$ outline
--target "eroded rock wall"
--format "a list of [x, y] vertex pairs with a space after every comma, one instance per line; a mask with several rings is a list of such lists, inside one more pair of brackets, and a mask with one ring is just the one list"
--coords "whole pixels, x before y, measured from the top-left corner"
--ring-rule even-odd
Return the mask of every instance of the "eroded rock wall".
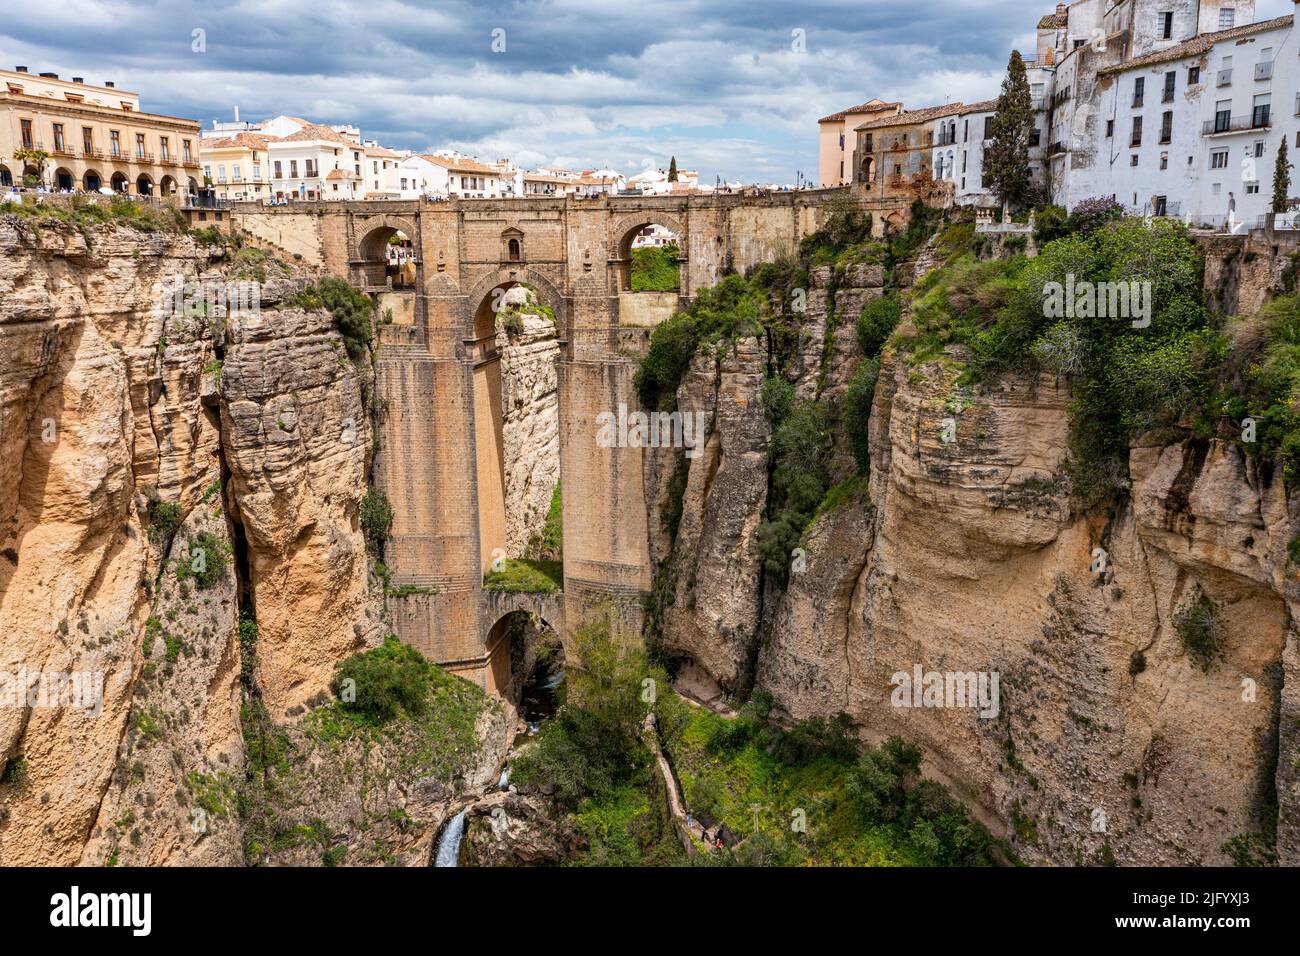
[[[806, 565], [763, 601], [756, 685], [772, 693], [778, 714], [789, 721], [848, 712], [869, 741], [899, 733], [925, 747], [929, 772], [949, 782], [980, 817], [1031, 862], [1216, 865], [1231, 862], [1223, 844], [1240, 835], [1264, 832], [1272, 801], [1280, 802], [1279, 855], [1294, 862], [1296, 842], [1295, 615], [1298, 577], [1286, 554], [1298, 517], [1278, 477], [1260, 469], [1232, 441], [1187, 439], [1132, 448], [1130, 503], [1112, 513], [1082, 514], [1066, 477], [1071, 392], [1065, 379], [1007, 376], [993, 388], [973, 392], [958, 385], [965, 355], [954, 349], [920, 364], [886, 353], [871, 414], [871, 474], [805, 532]], [[688, 607], [664, 613], [663, 643], [725, 688], [744, 663], [736, 645], [719, 639], [722, 630]], [[997, 715], [966, 706], [897, 706], [894, 674], [922, 672], [999, 674]], [[710, 528], [709, 554], [744, 553], [751, 528], [724, 518], [750, 498], [693, 496], [688, 482], [681, 521], [688, 556], [700, 550], [691, 528]], [[1202, 599], [1217, 607], [1226, 637], [1222, 657], [1202, 667], [1180, 637], [1179, 613]], [[763, 594], [732, 575], [731, 607], [754, 608]], [[747, 432], [726, 421], [712, 441], [722, 446]], [[950, 442], [943, 437], [947, 418], [956, 426]]]

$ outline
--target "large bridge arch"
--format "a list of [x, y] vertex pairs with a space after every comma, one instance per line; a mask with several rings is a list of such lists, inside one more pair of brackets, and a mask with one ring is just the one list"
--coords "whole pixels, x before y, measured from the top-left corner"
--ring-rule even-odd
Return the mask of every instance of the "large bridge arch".
[[541, 301], [553, 311], [562, 338], [566, 337], [568, 326], [568, 304], [566, 296], [551, 278], [541, 271], [522, 265], [508, 265], [503, 267], [488, 269], [471, 282], [466, 298], [469, 306], [464, 336], [467, 340], [476, 338], [476, 324], [480, 316], [480, 310], [484, 303], [490, 303], [492, 294], [497, 289], [521, 285], [534, 287]]
[[[374, 384], [387, 409], [381, 417], [375, 479], [398, 515], [384, 552], [394, 587], [388, 601], [395, 631], [430, 658], [482, 684], [487, 680], [487, 639], [498, 620], [484, 609], [500, 599], [485, 589], [478, 523], [481, 503], [476, 485], [475, 406], [472, 345], [478, 308], [499, 287], [527, 283], [555, 313], [563, 344], [558, 360], [559, 468], [563, 484], [563, 591], [552, 596], [564, 612], [540, 615], [566, 635], [597, 609], [613, 607], [624, 631], [637, 630], [643, 601], [653, 586], [643, 460], [632, 450], [618, 455], [597, 445], [597, 414], [636, 404], [632, 381], [646, 329], [620, 329], [627, 319], [608, 266], [617, 263], [619, 246], [647, 224], [660, 224], [678, 236], [684, 260], [680, 293], [687, 298], [727, 273], [770, 258], [772, 250], [818, 228], [829, 193], [808, 191], [760, 196], [722, 195], [426, 201], [341, 201], [272, 206], [235, 202], [232, 221], [254, 241], [367, 287], [363, 268], [390, 234], [399, 231], [413, 241], [419, 260], [418, 286], [412, 295], [417, 309], [409, 327], [383, 323]], [[513, 261], [512, 238], [519, 242], [519, 261]]]
[[678, 293], [682, 296], [687, 296], [686, 280], [687, 272], [686, 263], [689, 240], [687, 222], [670, 212], [652, 207], [646, 207], [611, 221], [607, 238], [609, 253], [609, 273], [612, 283], [611, 293], [618, 295], [631, 291], [632, 244], [638, 234], [648, 226], [658, 225], [674, 233], [678, 244], [680, 273]]

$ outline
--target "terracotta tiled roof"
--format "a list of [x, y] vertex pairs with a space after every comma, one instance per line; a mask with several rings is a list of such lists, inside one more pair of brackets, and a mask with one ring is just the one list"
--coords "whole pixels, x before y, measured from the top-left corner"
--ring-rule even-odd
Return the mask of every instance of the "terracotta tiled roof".
[[481, 163], [474, 160], [461, 157], [449, 157], [430, 154], [417, 154], [423, 159], [435, 165], [441, 166], [451, 171], [466, 173], [492, 175], [501, 176], [501, 169]]
[[997, 105], [997, 99], [992, 99], [969, 104], [965, 104], [960, 111], [961, 115], [981, 112], [987, 112], [995, 110]]
[[876, 129], [921, 124], [941, 117], [958, 114], [967, 110], [961, 102], [948, 104], [915, 110], [906, 110], [897, 115], [878, 118], [857, 126], [855, 130]]
[[358, 145], [329, 127], [317, 124], [308, 124], [302, 129], [290, 135], [281, 138], [279, 142], [292, 142], [315, 141], [320, 140], [339, 143], [354, 147]]
[[1112, 74], [1205, 53], [1211, 49], [1216, 42], [1254, 34], [1271, 29], [1290, 26], [1293, 20], [1292, 14], [1269, 20], [1212, 33], [1203, 34], [1183, 43], [1112, 66], [1099, 70], [1098, 75]]
[[400, 158], [397, 153], [383, 146], [368, 146], [363, 148], [368, 156], [384, 158]]
[[277, 137], [244, 131], [233, 136], [210, 142], [201, 143], [202, 149], [223, 149], [243, 147], [254, 150], [265, 149], [268, 143], [278, 141]]
[[1039, 20], [1037, 26], [1038, 29], [1050, 29], [1065, 28], [1068, 24], [1068, 13], [1063, 13], [1046, 15]]
[[901, 102], [885, 102], [878, 99], [874, 99], [864, 103], [829, 115], [820, 119], [818, 123], [837, 122], [851, 114], [879, 112], [886, 110], [895, 110], [901, 106]]

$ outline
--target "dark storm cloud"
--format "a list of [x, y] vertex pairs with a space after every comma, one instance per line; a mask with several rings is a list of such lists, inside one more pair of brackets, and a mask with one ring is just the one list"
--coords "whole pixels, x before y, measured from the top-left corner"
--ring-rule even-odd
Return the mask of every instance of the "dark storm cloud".
[[[142, 94], [145, 109], [211, 120], [239, 106], [245, 119], [285, 112], [331, 123], [351, 122], [394, 147], [458, 146], [486, 157], [511, 156], [526, 164], [614, 165], [631, 172], [674, 155], [704, 176], [786, 181], [815, 167], [816, 117], [873, 96], [902, 99], [911, 106], [994, 95], [1011, 46], [1032, 47], [1034, 23], [1054, 4], [1007, 0], [788, 2], [657, 0], [647, 3], [559, 0], [417, 3], [398, 0], [218, 0], [214, 2], [115, 0], [56, 0], [15, 5], [0, 21], [0, 62], [117, 82]], [[794, 29], [805, 31], [806, 55], [791, 50]], [[205, 30], [206, 52], [192, 51], [192, 30]], [[495, 29], [505, 30], [505, 53], [491, 51]]]

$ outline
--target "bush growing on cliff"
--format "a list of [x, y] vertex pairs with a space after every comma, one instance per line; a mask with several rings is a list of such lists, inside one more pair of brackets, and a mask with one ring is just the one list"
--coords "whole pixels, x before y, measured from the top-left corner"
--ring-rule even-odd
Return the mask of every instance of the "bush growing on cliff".
[[880, 360], [874, 357], [862, 361], [850, 379], [844, 396], [842, 414], [844, 428], [859, 474], [866, 474], [870, 466], [870, 416], [880, 369]]
[[863, 355], [869, 358], [877, 356], [901, 319], [901, 307], [896, 294], [891, 292], [874, 299], [865, 305], [858, 318], [856, 327], [858, 343]]
[[179, 503], [157, 500], [149, 502], [147, 509], [149, 524], [149, 536], [152, 541], [157, 542], [170, 540], [183, 521], [183, 513]]
[[411, 716], [421, 715], [428, 706], [429, 682], [432, 664], [418, 651], [390, 634], [381, 646], [349, 657], [337, 665], [331, 687], [343, 710], [373, 724], [382, 724], [404, 713]]
[[378, 488], [370, 487], [361, 501], [359, 518], [363, 535], [372, 553], [380, 554], [387, 539], [394, 517], [392, 508], [384, 492]]
[[375, 310], [375, 303], [370, 297], [354, 288], [347, 281], [334, 277], [328, 277], [305, 289], [281, 303], [280, 308], [298, 308], [306, 310], [328, 309], [333, 316], [350, 358], [356, 362], [368, 353], [373, 332], [372, 319]]
[[1226, 629], [1221, 608], [1202, 594], [1177, 611], [1174, 621], [1175, 627], [1184, 649], [1201, 670], [1208, 672], [1223, 655], [1226, 636]]
[[766, 570], [782, 583], [787, 579], [792, 553], [830, 486], [828, 467], [831, 445], [828, 409], [817, 401], [807, 401], [794, 405], [774, 429], [770, 451], [773, 466], [769, 507], [770, 518], [758, 527], [758, 542]]
[[729, 275], [714, 287], [701, 290], [689, 307], [656, 326], [651, 336], [650, 346], [635, 376], [635, 385], [644, 408], [672, 411], [676, 406], [676, 392], [698, 348], [705, 344], [762, 333], [761, 298], [746, 279], [737, 275]]

